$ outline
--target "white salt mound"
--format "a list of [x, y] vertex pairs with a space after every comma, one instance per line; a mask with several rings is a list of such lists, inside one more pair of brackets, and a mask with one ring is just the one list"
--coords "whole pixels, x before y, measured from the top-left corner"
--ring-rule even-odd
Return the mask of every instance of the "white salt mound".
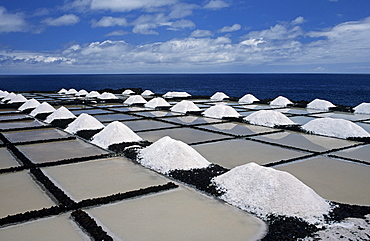
[[289, 104], [293, 104], [290, 100], [285, 97], [281, 96], [279, 96], [276, 98], [272, 101], [271, 100], [270, 106], [279, 107], [285, 107]]
[[241, 116], [235, 109], [230, 106], [223, 104], [217, 104], [213, 106], [212, 106], [204, 111], [202, 114], [207, 117], [214, 118], [222, 119], [224, 117], [234, 117], [236, 118]]
[[153, 92], [149, 90], [145, 90], [141, 95], [143, 96], [147, 96], [154, 95], [154, 93]]
[[219, 101], [229, 98], [229, 96], [222, 92], [217, 92], [209, 98], [213, 101]]
[[124, 104], [128, 105], [139, 104], [145, 104], [148, 102], [140, 95], [133, 95], [131, 96], [124, 101]]
[[96, 91], [92, 91], [85, 96], [88, 98], [96, 98], [100, 96], [100, 93]]
[[9, 101], [16, 96], [16, 94], [12, 92], [10, 93], [9, 93], [2, 99], [2, 103], [3, 102]]
[[75, 94], [77, 96], [86, 96], [88, 93], [86, 90], [82, 89]]
[[71, 95], [75, 95], [77, 92], [78, 91], [74, 89], [73, 88], [69, 89], [66, 93], [66, 94]]
[[240, 98], [238, 102], [241, 104], [250, 104], [256, 101], [258, 101], [260, 100], [251, 94], [247, 94], [245, 95], [241, 98]]
[[202, 110], [191, 101], [187, 100], [182, 100], [171, 108], [170, 110], [174, 112], [182, 113], [186, 113], [190, 111], [200, 111]]
[[160, 97], [155, 97], [157, 98], [154, 98], [149, 101], [145, 104], [145, 107], [150, 108], [154, 108], [152, 109], [159, 107], [170, 107], [171, 105], [164, 99]]
[[288, 216], [296, 216], [313, 223], [319, 221], [323, 216], [329, 212], [330, 208], [330, 204], [313, 190], [288, 172], [280, 171], [270, 168], [261, 166], [255, 163], [250, 163], [236, 167], [225, 173], [212, 179], [219, 189], [225, 192], [220, 198], [232, 205], [246, 211], [254, 213], [264, 218], [269, 214], [276, 214]]
[[350, 121], [342, 119], [326, 118], [319, 118], [314, 120], [313, 120], [302, 126], [302, 129], [314, 134], [322, 135], [340, 138], [359, 137], [370, 137], [370, 134], [361, 127], [354, 123]]
[[359, 114], [370, 114], [370, 103], [362, 103], [358, 105], [359, 106], [354, 107], [354, 113]]
[[127, 89], [123, 91], [122, 94], [123, 95], [128, 95], [135, 94], [135, 92], [129, 89]]
[[48, 123], [50, 123], [54, 121], [54, 120], [67, 119], [75, 119], [76, 117], [73, 113], [69, 111], [66, 107], [62, 106], [56, 110], [46, 118], [45, 122]]
[[92, 143], [97, 145], [103, 148], [108, 148], [109, 146], [113, 144], [117, 144], [127, 142], [135, 142], [142, 141], [142, 138], [140, 137], [124, 124], [120, 122], [116, 121], [114, 121], [106, 126], [104, 129], [92, 137]]
[[282, 125], [292, 125], [296, 124], [283, 114], [277, 111], [271, 110], [260, 110], [256, 112], [255, 112], [244, 118], [244, 120], [252, 124], [264, 126], [271, 127]]
[[21, 94], [17, 94], [16, 96], [10, 99], [9, 103], [23, 103], [27, 101], [27, 99]]
[[45, 102], [41, 103], [43, 104], [38, 105], [35, 109], [31, 111], [30, 115], [33, 117], [34, 117], [39, 114], [47, 113], [51, 113], [55, 111], [55, 108], [50, 105], [49, 103]]
[[140, 151], [138, 156], [138, 160], [142, 165], [159, 172], [165, 174], [173, 170], [190, 170], [196, 168], [205, 168], [211, 164], [202, 156], [190, 146], [181, 141], [175, 140], [167, 136], [165, 136], [157, 141], [151, 145], [145, 148]]
[[66, 94], [67, 90], [63, 88], [57, 92], [60, 94]]
[[178, 97], [179, 98], [190, 97], [191, 95], [186, 92], [168, 92], [162, 96], [165, 98], [174, 98]]
[[328, 109], [332, 107], [336, 107], [335, 105], [328, 101], [319, 99], [316, 99], [312, 101], [307, 105], [307, 109], [324, 110], [330, 110]]
[[94, 130], [103, 129], [104, 127], [104, 125], [98, 120], [96, 118], [85, 113], [81, 113], [73, 122], [71, 122], [65, 130], [66, 132], [74, 134], [75, 133], [81, 130]]
[[111, 99], [118, 99], [118, 97], [111, 93], [105, 92], [103, 93], [99, 96], [96, 98], [104, 100]]
[[31, 99], [29, 100], [28, 100], [22, 105], [18, 108], [19, 111], [23, 111], [27, 109], [31, 109], [35, 108], [40, 105], [39, 101], [38, 101], [35, 99]]
[[10, 93], [6, 92], [8, 91], [0, 91], [0, 98], [3, 98]]

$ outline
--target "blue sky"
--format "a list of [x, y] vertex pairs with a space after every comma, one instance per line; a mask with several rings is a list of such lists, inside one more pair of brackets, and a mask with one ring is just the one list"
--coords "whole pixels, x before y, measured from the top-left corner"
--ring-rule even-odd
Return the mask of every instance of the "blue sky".
[[364, 0], [230, 0], [206, 0], [202, 1], [178, 0], [26, 0], [10, 1], [0, 0], [0, 74], [55, 73], [208, 73], [212, 72], [281, 73], [297, 72], [310, 73], [370, 73], [370, 0]]

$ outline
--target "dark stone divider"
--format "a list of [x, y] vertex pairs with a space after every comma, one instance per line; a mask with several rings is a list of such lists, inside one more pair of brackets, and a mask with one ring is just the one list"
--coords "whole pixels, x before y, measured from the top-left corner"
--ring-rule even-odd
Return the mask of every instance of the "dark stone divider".
[[19, 131], [34, 130], [39, 129], [50, 128], [50, 126], [48, 125], [43, 125], [39, 126], [32, 126], [28, 127], [12, 128], [4, 129], [0, 129], [1, 132], [4, 132]]
[[76, 119], [75, 118], [72, 118], [68, 119], [58, 119], [54, 120], [49, 124], [55, 127], [60, 127], [58, 128], [64, 129], [72, 122]]
[[84, 139], [89, 140], [96, 134], [100, 132], [100, 131], [104, 129], [102, 128], [103, 129], [89, 130], [81, 130], [76, 132], [75, 135], [76, 135]]
[[49, 113], [40, 113], [33, 117], [37, 119], [38, 119], [42, 121], [44, 121], [47, 117], [48, 116], [52, 114], [52, 112], [47, 112]]
[[332, 201], [332, 202], [335, 206], [331, 212], [327, 215], [325, 217], [326, 221], [329, 222], [338, 222], [342, 221], [347, 218], [351, 217], [352, 218], [360, 218], [364, 219], [367, 214], [370, 214], [370, 206], [351, 205], [351, 204], [340, 203]]
[[136, 145], [142, 147], [146, 147], [152, 144], [153, 143], [146, 140], [143, 141], [137, 142], [125, 142], [117, 144], [113, 144], [108, 147], [108, 150], [110, 150], [118, 154], [124, 154], [125, 152], [125, 148]]
[[[17, 121], [22, 121], [35, 120], [31, 117], [29, 117], [25, 116], [27, 117], [16, 119], [6, 119], [0, 120], [1, 123], [5, 123]], [[19, 114], [18, 112], [17, 114]]]

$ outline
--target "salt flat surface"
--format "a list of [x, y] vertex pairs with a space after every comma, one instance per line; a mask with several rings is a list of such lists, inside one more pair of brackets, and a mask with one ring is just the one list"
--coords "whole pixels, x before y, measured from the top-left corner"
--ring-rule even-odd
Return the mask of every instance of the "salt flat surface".
[[184, 116], [165, 118], [161, 120], [163, 120], [171, 122], [178, 124], [189, 125], [201, 124], [212, 123], [218, 123], [222, 122], [221, 120], [210, 118], [199, 117], [195, 116], [190, 116], [190, 115], [188, 116]]
[[8, 148], [0, 148], [0, 168], [6, 168], [10, 167], [19, 166], [18, 162], [16, 160], [12, 155], [7, 149]]
[[292, 125], [296, 124], [287, 117], [281, 113], [277, 111], [271, 110], [260, 110], [252, 113], [243, 119], [251, 124], [252, 124], [270, 127], [273, 127], [277, 125]]
[[19, 142], [32, 141], [42, 140], [62, 138], [68, 136], [69, 134], [55, 128], [51, 128], [49, 129], [39, 129], [31, 130], [17, 131], [5, 132], [3, 133], [9, 141], [15, 143]]
[[135, 199], [122, 201], [111, 205], [103, 206], [87, 210], [87, 211], [122, 240], [161, 240], [159, 241], [180, 240], [258, 240], [263, 237], [263, 233], [266, 228], [265, 224], [255, 217], [233, 207], [224, 204], [214, 199], [189, 189], [181, 187], [180, 188], [155, 195], [151, 195]]
[[243, 135], [250, 135], [264, 133], [274, 131], [273, 129], [265, 127], [252, 125], [238, 123], [228, 122], [226, 123], [217, 123], [210, 125], [205, 125], [199, 126], [199, 128], [204, 129], [215, 131], [222, 132], [226, 134]]
[[37, 120], [31, 121], [33, 120], [28, 120], [30, 121], [20, 121], [8, 122], [0, 123], [0, 129], [4, 129], [4, 130], [16, 128], [23, 128], [32, 127], [41, 126], [45, 125], [41, 122]]
[[106, 122], [119, 121], [132, 120], [141, 119], [138, 117], [127, 114], [124, 114], [116, 113], [114, 114], [98, 115], [94, 115], [94, 119], [95, 118], [101, 122]]
[[343, 113], [337, 112], [332, 112], [328, 113], [321, 113], [312, 115], [312, 116], [319, 117], [328, 117], [338, 119], [343, 119], [353, 121], [357, 121], [370, 119], [370, 115], [368, 114], [361, 114], [347, 113], [341, 112]]
[[231, 204], [244, 210], [249, 211], [265, 218], [269, 214], [277, 214], [289, 216], [295, 216], [300, 217], [310, 222], [315, 222], [323, 218], [323, 214], [327, 214], [330, 209], [330, 204], [302, 182], [292, 175], [286, 172], [278, 171], [272, 168], [262, 167], [255, 163], [250, 163], [236, 167], [225, 173], [212, 179], [219, 189], [226, 192], [220, 198]]
[[[130, 121], [122, 122], [126, 125], [131, 129], [134, 131], [139, 131], [157, 129], [168, 128], [172, 127], [176, 127], [178, 125], [175, 125], [158, 121], [154, 120], [137, 120], [135, 121]], [[141, 137], [141, 133], [137, 133], [140, 135]]]
[[370, 145], [363, 145], [365, 146], [360, 146], [344, 150], [332, 153], [334, 155], [342, 157], [345, 157], [358, 160], [365, 161], [370, 164], [370, 154], [369, 156], [370, 150]]
[[317, 157], [315, 158], [276, 167], [275, 169], [289, 172], [316, 191], [321, 196], [329, 200], [345, 203], [361, 205], [370, 205], [370, 190], [369, 186], [370, 180], [370, 167], [365, 165], [359, 164], [323, 157]]
[[204, 168], [212, 164], [209, 162], [195, 150], [191, 147], [185, 143], [181, 141], [175, 140], [167, 136], [165, 136], [144, 149], [140, 150], [137, 160], [139, 162], [144, 166], [164, 174], [174, 170], [188, 170], [196, 168]]

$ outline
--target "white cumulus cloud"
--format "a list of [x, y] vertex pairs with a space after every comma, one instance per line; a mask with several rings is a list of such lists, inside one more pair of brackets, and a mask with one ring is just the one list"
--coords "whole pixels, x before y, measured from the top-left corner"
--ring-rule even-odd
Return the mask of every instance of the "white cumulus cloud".
[[225, 32], [232, 32], [237, 31], [241, 29], [241, 25], [239, 24], [235, 24], [231, 26], [226, 26], [220, 29], [218, 32], [224, 33]]
[[27, 25], [27, 24], [24, 17], [21, 13], [12, 14], [14, 13], [8, 13], [6, 8], [0, 6], [0, 32], [19, 32], [26, 31]]
[[213, 33], [211, 31], [207, 30], [198, 30], [200, 29], [193, 31], [190, 36], [193, 37], [204, 37], [213, 36]]
[[229, 4], [221, 0], [212, 0], [204, 6], [204, 8], [209, 9], [219, 9], [224, 8], [229, 6]]
[[120, 0], [91, 0], [90, 7], [93, 10], [109, 10], [113, 12], [125, 12], [134, 10], [139, 9], [146, 9], [151, 8], [160, 7], [173, 4], [177, 1], [175, 0]]
[[43, 19], [43, 24], [44, 23], [50, 26], [63, 26], [74, 25], [80, 21], [78, 16], [77, 16], [73, 14], [66, 14], [62, 16], [57, 18], [48, 18], [44, 20]]
[[91, 21], [92, 25], [92, 27], [104, 27], [121, 26], [127, 26], [127, 20], [124, 18], [120, 18], [114, 17], [107, 16], [103, 17], [98, 21], [94, 19]]

